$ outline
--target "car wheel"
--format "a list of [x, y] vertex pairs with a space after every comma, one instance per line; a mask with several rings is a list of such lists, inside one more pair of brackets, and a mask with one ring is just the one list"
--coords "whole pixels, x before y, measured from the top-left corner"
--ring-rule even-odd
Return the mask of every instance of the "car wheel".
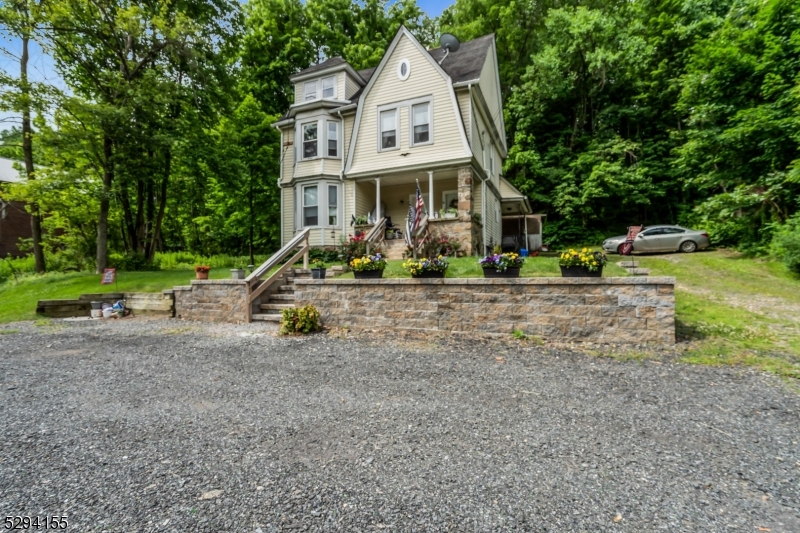
[[697, 249], [697, 244], [693, 241], [686, 241], [680, 244], [680, 251], [686, 253], [691, 253], [696, 251]]
[[623, 255], [624, 243], [620, 245], [619, 245], [616, 251], [618, 255]]

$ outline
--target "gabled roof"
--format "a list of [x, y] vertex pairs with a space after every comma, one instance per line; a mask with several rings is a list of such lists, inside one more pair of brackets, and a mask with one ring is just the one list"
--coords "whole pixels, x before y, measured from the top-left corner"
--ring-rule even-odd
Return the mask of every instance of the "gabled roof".
[[328, 68], [339, 66], [347, 63], [342, 57], [338, 56], [327, 59], [320, 64], [313, 65], [309, 67], [298, 72], [290, 77], [290, 80], [296, 77], [302, 76], [327, 69]]
[[[440, 66], [451, 78], [454, 83], [478, 80], [494, 38], [494, 34], [490, 34], [462, 43], [457, 51], [449, 53]], [[445, 50], [440, 48], [427, 51], [438, 64], [444, 56]]]

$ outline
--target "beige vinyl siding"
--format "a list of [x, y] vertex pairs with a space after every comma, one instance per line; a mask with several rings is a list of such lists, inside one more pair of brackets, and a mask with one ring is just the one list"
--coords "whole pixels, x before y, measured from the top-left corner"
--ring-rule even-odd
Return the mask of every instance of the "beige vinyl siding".
[[281, 180], [282, 185], [291, 183], [294, 170], [294, 160], [295, 146], [283, 146], [287, 142], [293, 142], [295, 137], [294, 128], [288, 128], [281, 131], [281, 150], [283, 154], [283, 164]]
[[345, 180], [343, 184], [344, 213], [345, 231], [351, 235], [353, 230], [350, 224], [353, 215], [355, 217], [355, 202], [354, 193], [356, 185], [354, 181], [350, 180]]
[[355, 118], [355, 113], [343, 116], [343, 125], [342, 129], [343, 133], [342, 150], [342, 157], [346, 160], [350, 146], [350, 141], [352, 136], [352, 132]]
[[295, 84], [295, 88], [294, 103], [298, 104], [303, 102], [303, 84], [306, 82], [299, 82]]
[[375, 183], [370, 181], [371, 182], [356, 182], [356, 207], [355, 216], [366, 216], [375, 204]]
[[486, 227], [486, 242], [487, 246], [491, 242], [495, 245], [501, 244], [501, 224], [497, 222], [497, 209], [501, 206], [494, 192], [487, 186], [486, 191], [486, 213], [481, 215]]
[[294, 235], [294, 190], [291, 186], [282, 188], [283, 210], [283, 214], [282, 218], [283, 222], [283, 228], [282, 245], [290, 241]]
[[352, 77], [346, 74], [343, 74], [345, 81], [345, 90], [343, 94], [343, 99], [349, 99], [357, 92], [360, 87], [359, 83], [355, 81]]
[[473, 178], [473, 188], [472, 192], [473, 200], [473, 213], [482, 214], [482, 181], [475, 176]]
[[[307, 161], [298, 161], [295, 171], [294, 177], [298, 178], [321, 175], [324, 170], [324, 166], [331, 166], [331, 160], [326, 161], [324, 158], [318, 158]], [[301, 148], [297, 147], [298, 152]]]
[[500, 192], [502, 198], [519, 198], [523, 194], [518, 190], [509, 182], [504, 178], [500, 180]]
[[346, 76], [345, 72], [338, 72], [335, 74], [336, 78], [335, 84], [336, 86], [336, 91], [335, 98], [341, 100], [346, 99]]
[[480, 76], [479, 86], [488, 107], [488, 114], [494, 122], [498, 132], [501, 136], [505, 136], [502, 113], [502, 101], [501, 96], [498, 91], [498, 86], [496, 72], [496, 58], [494, 53], [488, 53]]
[[[460, 115], [451, 98], [449, 81], [442, 77], [430, 62], [407, 36], [403, 34], [362, 104], [360, 124], [351, 166], [349, 173], [372, 172], [461, 158], [469, 155], [462, 142]], [[432, 126], [433, 143], [409, 148], [410, 133], [408, 107], [400, 108], [397, 137], [399, 149], [380, 152], [378, 148], [378, 107], [393, 103], [431, 96], [433, 122]], [[410, 60], [410, 77], [402, 83], [397, 76], [397, 64], [403, 58]], [[398, 153], [409, 153], [407, 157], [400, 157]]]
[[469, 136], [471, 126], [470, 121], [470, 97], [469, 90], [462, 90], [456, 93], [457, 98], [462, 119], [464, 126], [468, 136]]
[[[477, 104], [474, 103], [471, 123], [472, 137], [472, 149], [475, 158], [481, 166], [482, 169], [488, 166], [488, 145], [490, 141], [489, 133], [486, 130], [482, 116], [477, 110]], [[487, 146], [483, 148], [482, 141], [484, 140]], [[484, 150], [486, 150], [486, 158], [484, 158]]]

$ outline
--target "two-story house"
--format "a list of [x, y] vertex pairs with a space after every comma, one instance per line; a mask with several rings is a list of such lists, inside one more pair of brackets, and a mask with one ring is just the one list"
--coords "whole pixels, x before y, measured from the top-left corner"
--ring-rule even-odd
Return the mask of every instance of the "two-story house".
[[[309, 241], [312, 246], [336, 246], [342, 235], [353, 234], [352, 220], [367, 215], [372, 221], [387, 217], [403, 230], [418, 183], [430, 216], [428, 226], [432, 234], [445, 234], [458, 238], [467, 254], [483, 253], [486, 246], [501, 243], [503, 215], [530, 213], [528, 200], [500, 175], [507, 150], [495, 40], [492, 34], [461, 44], [457, 51], [426, 50], [408, 30], [401, 26], [377, 67], [356, 71], [343, 58], [335, 57], [292, 75], [296, 101], [275, 125], [282, 133], [281, 175], [282, 243], [288, 243], [298, 231], [310, 227]], [[457, 208], [457, 218], [439, 217], [439, 209]]]

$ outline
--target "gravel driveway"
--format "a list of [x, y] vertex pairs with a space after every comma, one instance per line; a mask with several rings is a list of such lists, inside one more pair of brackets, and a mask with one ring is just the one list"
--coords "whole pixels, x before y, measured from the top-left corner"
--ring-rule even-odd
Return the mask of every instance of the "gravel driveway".
[[371, 338], [343, 339], [328, 335], [281, 339], [260, 333], [259, 325], [211, 326], [184, 322], [137, 319], [52, 326], [10, 325], [20, 331], [0, 337], [0, 521], [9, 515], [68, 515], [69, 531], [275, 532], [280, 531], [549, 531], [800, 532], [800, 396], [777, 378], [739, 369], [619, 361], [534, 346], [520, 349], [517, 341], [454, 343]]

